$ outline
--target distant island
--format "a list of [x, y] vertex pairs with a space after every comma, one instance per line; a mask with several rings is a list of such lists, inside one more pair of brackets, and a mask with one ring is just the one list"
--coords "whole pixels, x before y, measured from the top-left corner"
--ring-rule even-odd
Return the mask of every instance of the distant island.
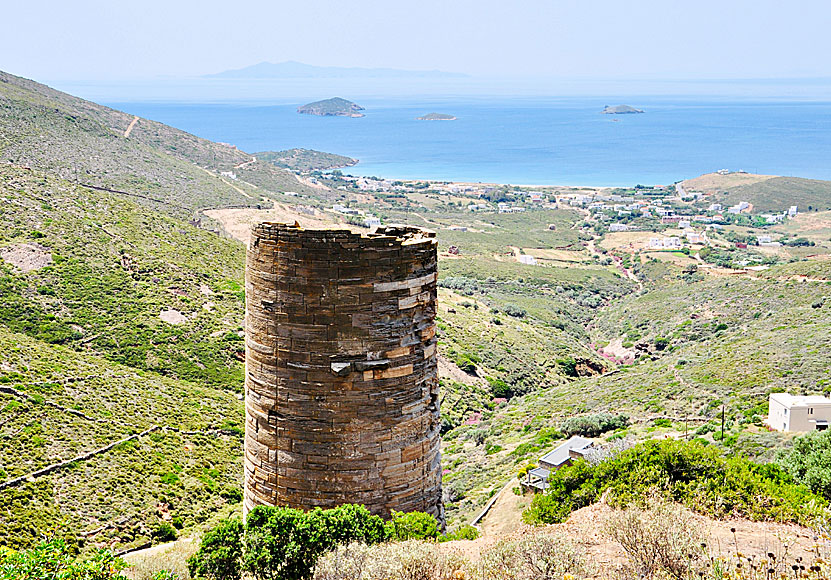
[[268, 151], [255, 153], [254, 156], [282, 168], [302, 172], [317, 170], [321, 171], [357, 165], [358, 160], [345, 156], [313, 150], [297, 148], [279, 151]]
[[432, 121], [448, 121], [457, 120], [457, 117], [448, 114], [438, 113], [433, 112], [422, 116], [417, 118], [417, 120]]
[[307, 104], [297, 108], [297, 113], [304, 114], [322, 116], [342, 116], [358, 118], [366, 116], [359, 112], [365, 109], [355, 103], [339, 97], [336, 97]]
[[607, 106], [600, 112], [603, 114], [635, 114], [644, 113], [644, 111], [627, 105]]

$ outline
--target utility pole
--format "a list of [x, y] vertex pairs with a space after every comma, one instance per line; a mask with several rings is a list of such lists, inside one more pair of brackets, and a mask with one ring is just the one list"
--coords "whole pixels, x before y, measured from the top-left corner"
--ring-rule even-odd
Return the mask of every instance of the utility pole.
[[722, 445], [724, 442], [725, 419], [725, 406], [723, 403], [722, 407], [721, 428], [721, 437]]

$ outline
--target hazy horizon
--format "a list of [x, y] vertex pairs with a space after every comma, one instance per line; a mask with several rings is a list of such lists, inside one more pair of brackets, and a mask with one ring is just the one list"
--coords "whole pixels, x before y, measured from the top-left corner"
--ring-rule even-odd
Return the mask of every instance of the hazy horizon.
[[[39, 1], [3, 7], [6, 21], [16, 23], [0, 36], [0, 69], [63, 89], [95, 85], [100, 89], [86, 97], [125, 100], [131, 87], [148, 99], [229, 98], [229, 88], [196, 82], [202, 76], [267, 62], [295, 61], [317, 66], [388, 68], [416, 71], [437, 70], [471, 76], [428, 85], [407, 82], [403, 88], [366, 86], [361, 96], [395, 94], [410, 90], [420, 94], [498, 94], [529, 95], [584, 94], [703, 94], [822, 99], [831, 92], [831, 37], [824, 32], [831, 5], [814, 0], [802, 0], [785, 5], [771, 0], [682, 3], [646, 0], [624, 6], [608, 0], [594, 2], [529, 0], [511, 5], [495, 0], [445, 2], [426, 0], [417, 8], [373, 0], [358, 0], [347, 7], [324, 0], [312, 0], [301, 5], [251, 3], [242, 11], [215, 0], [173, 3], [149, 0], [138, 9], [131, 5], [93, 0], [65, 4]], [[258, 90], [250, 84], [236, 86], [237, 91]], [[336, 83], [329, 92], [343, 90]]]

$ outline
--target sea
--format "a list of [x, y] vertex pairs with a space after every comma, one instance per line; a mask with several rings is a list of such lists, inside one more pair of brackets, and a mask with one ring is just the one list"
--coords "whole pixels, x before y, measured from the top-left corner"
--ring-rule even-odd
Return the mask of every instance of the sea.
[[[621, 186], [666, 184], [723, 169], [831, 180], [831, 102], [700, 98], [628, 98], [623, 102], [593, 97], [536, 98], [481, 97], [365, 99], [358, 103], [366, 108], [364, 118], [322, 117], [297, 114], [296, 107], [304, 103], [258, 103], [108, 102], [109, 106], [174, 126], [210, 140], [230, 143], [249, 153], [299, 147], [336, 153], [358, 159], [360, 163], [343, 171], [350, 174], [395, 179], [419, 179], [528, 185]], [[642, 114], [608, 115], [599, 113], [605, 105], [627, 104], [646, 111]], [[432, 112], [456, 115], [456, 121], [417, 121], [417, 117]]]

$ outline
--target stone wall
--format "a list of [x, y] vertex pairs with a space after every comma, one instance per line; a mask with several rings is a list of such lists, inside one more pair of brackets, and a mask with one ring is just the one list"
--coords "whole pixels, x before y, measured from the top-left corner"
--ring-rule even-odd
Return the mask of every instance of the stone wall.
[[246, 375], [245, 512], [257, 505], [285, 505], [306, 509], [350, 503], [364, 504], [374, 513], [387, 517], [391, 511], [424, 511], [442, 519], [438, 387], [435, 332], [437, 259], [435, 234], [410, 227], [385, 227], [365, 236], [345, 230], [305, 230], [295, 225], [264, 223], [253, 228], [246, 267]]

